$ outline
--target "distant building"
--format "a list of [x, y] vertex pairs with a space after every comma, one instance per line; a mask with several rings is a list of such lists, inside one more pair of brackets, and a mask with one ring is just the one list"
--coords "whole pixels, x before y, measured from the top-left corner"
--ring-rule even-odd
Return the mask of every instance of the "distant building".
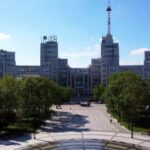
[[16, 66], [15, 76], [19, 78], [33, 76], [31, 77], [36, 77], [43, 76], [42, 73], [42, 71], [41, 66]]
[[5, 75], [14, 75], [15, 73], [15, 68], [16, 64], [15, 59], [15, 52], [9, 52], [1, 49], [0, 52], [0, 75], [1, 77]]
[[68, 75], [69, 71], [68, 60], [66, 59], [60, 59], [59, 57], [58, 62], [58, 84], [62, 86], [67, 87], [68, 86], [68, 82], [69, 76]]
[[90, 95], [90, 73], [88, 68], [70, 68], [69, 84], [70, 88], [73, 88], [75, 92], [75, 96], [78, 97], [86, 97]]
[[113, 40], [112, 35], [108, 33], [106, 37], [102, 37], [101, 52], [101, 81], [103, 85], [107, 85], [108, 83], [108, 77], [112, 75], [114, 73], [119, 71], [119, 45], [118, 43], [114, 43]]
[[[130, 71], [138, 75], [142, 78], [144, 79], [145, 78], [144, 75], [144, 66], [142, 65], [123, 65], [125, 66], [121, 65], [123, 66], [119, 66], [119, 71], [121, 72]], [[149, 69], [149, 71], [150, 71], [150, 70]]]
[[150, 78], [150, 51], [145, 51], [145, 55], [144, 66], [144, 77], [145, 79]]
[[112, 75], [114, 73], [119, 71], [119, 44], [114, 42], [113, 39], [111, 32], [111, 12], [112, 10], [110, 4], [109, 4], [106, 11], [107, 11], [108, 15], [108, 31], [107, 35], [102, 37], [101, 50], [101, 81], [103, 85], [107, 85], [108, 83], [108, 77]]
[[58, 45], [56, 36], [49, 36], [51, 37], [44, 36], [41, 43], [40, 54], [40, 63], [41, 67], [45, 67], [48, 68], [49, 74], [49, 78], [55, 81], [56, 82], [58, 82]]
[[92, 59], [91, 61], [90, 72], [90, 76], [91, 86], [90, 84], [91, 88], [91, 93], [93, 88], [101, 83], [101, 59], [99, 58], [96, 59]]

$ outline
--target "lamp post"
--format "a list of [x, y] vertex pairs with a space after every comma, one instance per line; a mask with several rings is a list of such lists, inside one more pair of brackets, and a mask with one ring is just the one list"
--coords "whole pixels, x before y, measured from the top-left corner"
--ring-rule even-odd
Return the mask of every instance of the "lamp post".
[[36, 139], [36, 122], [37, 124], [36, 119], [36, 109], [34, 107], [33, 112], [33, 131], [34, 129], [33, 134], [33, 139]]
[[131, 138], [133, 139], [134, 128], [133, 125], [133, 116], [131, 119]]

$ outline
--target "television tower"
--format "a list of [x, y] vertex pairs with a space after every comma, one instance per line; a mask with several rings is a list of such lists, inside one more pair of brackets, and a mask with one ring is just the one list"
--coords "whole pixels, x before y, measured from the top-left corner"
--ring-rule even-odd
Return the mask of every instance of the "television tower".
[[108, 16], [108, 35], [112, 34], [111, 33], [111, 11], [112, 11], [111, 7], [110, 0], [108, 0], [108, 6], [106, 12], [107, 10]]

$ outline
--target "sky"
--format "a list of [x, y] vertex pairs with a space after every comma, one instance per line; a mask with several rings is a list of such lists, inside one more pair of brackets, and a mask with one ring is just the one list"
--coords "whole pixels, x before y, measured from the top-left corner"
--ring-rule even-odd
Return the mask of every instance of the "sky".
[[[40, 65], [40, 48], [41, 36], [46, 35], [56, 35], [58, 40], [59, 48], [59, 58], [68, 58], [68, 62], [71, 67], [89, 67], [92, 58], [97, 58], [101, 57], [100, 50], [101, 38], [107, 34], [107, 14], [106, 10], [107, 6], [107, 0], [0, 0], [0, 49], [11, 51], [15, 51], [16, 55], [16, 65]], [[119, 42], [120, 52], [120, 65], [126, 65], [143, 64], [144, 60], [144, 51], [150, 49], [150, 16], [149, 18], [150, 10], [150, 0], [111, 0], [112, 12], [111, 18], [112, 24], [111, 31], [115, 42]]]

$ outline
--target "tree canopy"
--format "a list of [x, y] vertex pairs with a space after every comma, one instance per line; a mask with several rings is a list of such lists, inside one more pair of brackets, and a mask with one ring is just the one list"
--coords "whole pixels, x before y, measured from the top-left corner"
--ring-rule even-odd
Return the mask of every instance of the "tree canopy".
[[133, 119], [136, 124], [146, 121], [146, 123], [144, 124], [150, 125], [150, 115], [150, 80], [145, 81], [139, 76], [131, 72], [127, 71], [128, 72], [122, 72], [113, 74], [109, 79], [109, 83], [106, 87], [102, 94], [102, 90], [97, 88], [98, 92], [96, 91], [97, 93], [101, 93], [102, 97], [104, 98], [109, 112], [113, 114], [118, 116], [120, 122], [122, 120], [129, 122]]
[[51, 114], [50, 110], [52, 105], [62, 104], [65, 100], [66, 101], [70, 99], [72, 95], [72, 89], [63, 87], [60, 86], [55, 83], [47, 78], [41, 77], [32, 77], [24, 78], [20, 80], [18, 80], [15, 78], [8, 76], [5, 77], [0, 79], [0, 125], [1, 129], [6, 126], [13, 123], [18, 119], [23, 120], [30, 120], [33, 124], [35, 120], [35, 117], [39, 124], [39, 125], [45, 121]]

